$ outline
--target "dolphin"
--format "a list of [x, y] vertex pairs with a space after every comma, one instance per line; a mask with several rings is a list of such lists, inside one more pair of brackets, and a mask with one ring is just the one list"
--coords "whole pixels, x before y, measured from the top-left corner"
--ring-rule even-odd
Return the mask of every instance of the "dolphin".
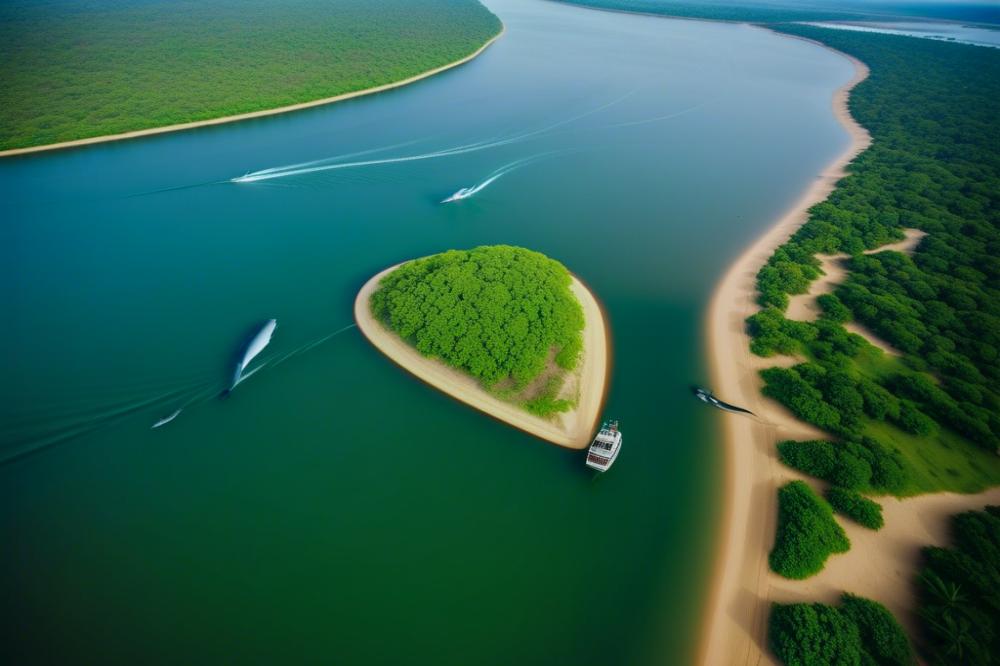
[[222, 395], [225, 395], [232, 391], [245, 377], [243, 373], [247, 366], [269, 343], [277, 324], [276, 319], [268, 319], [260, 328], [256, 333], [249, 341], [245, 347], [240, 359], [235, 368], [231, 385]]

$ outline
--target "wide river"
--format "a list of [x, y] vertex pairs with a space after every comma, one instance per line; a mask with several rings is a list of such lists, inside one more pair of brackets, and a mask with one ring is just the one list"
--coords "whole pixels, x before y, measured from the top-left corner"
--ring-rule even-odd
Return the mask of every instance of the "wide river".
[[[712, 289], [729, 262], [787, 207], [849, 140], [831, 113], [831, 94], [853, 74], [847, 59], [808, 43], [747, 26], [608, 13], [533, 0], [488, 0], [508, 32], [478, 60], [397, 91], [302, 112], [164, 136], [0, 161], [0, 246], [2, 383], [0, 387], [0, 578], [5, 604], [4, 663], [183, 664], [261, 663], [496, 665], [679, 664], [693, 655], [712, 560], [721, 473], [717, 414], [691, 397], [689, 386], [706, 382], [701, 320]], [[352, 298], [368, 276], [395, 262], [444, 250], [498, 243], [526, 246], [557, 258], [585, 280], [606, 305], [613, 336], [613, 367], [606, 413], [621, 420], [625, 447], [613, 471], [597, 479], [584, 468], [582, 454], [551, 446], [485, 417], [421, 384], [378, 353], [353, 328], [327, 337], [352, 322]], [[273, 316], [279, 324], [262, 369], [221, 400], [238, 346], [255, 324]], [[438, 203], [459, 188], [475, 186], [506, 165], [510, 171], [464, 202]], [[181, 408], [180, 416], [157, 430], [150, 425]], [[248, 171], [268, 178], [233, 184]]]

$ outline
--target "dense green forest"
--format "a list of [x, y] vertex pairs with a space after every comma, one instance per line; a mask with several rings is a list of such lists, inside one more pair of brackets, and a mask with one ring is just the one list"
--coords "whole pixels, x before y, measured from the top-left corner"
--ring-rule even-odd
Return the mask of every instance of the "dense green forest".
[[965, 664], [983, 666], [1000, 664], [1000, 507], [990, 506], [983, 511], [960, 514], [952, 518], [952, 548], [928, 547], [923, 550], [923, 565], [919, 579], [920, 608], [919, 614], [924, 636], [924, 648], [931, 663], [937, 666]]
[[[809, 359], [796, 367], [765, 370], [766, 394], [786, 404], [800, 417], [850, 442], [866, 437], [882, 440], [884, 450], [902, 456], [908, 480], [901, 487], [880, 489], [899, 495], [945, 489], [972, 491], [1000, 483], [1000, 394], [1000, 253], [1000, 50], [898, 37], [821, 30], [802, 26], [781, 26], [784, 31], [816, 39], [863, 59], [871, 68], [871, 76], [851, 94], [851, 112], [873, 134], [874, 144], [851, 165], [851, 173], [826, 201], [812, 208], [810, 220], [772, 256], [757, 278], [763, 310], [748, 321], [756, 354], [797, 353]], [[783, 314], [789, 294], [804, 293], [819, 271], [816, 253], [850, 253], [848, 281], [820, 302], [824, 313], [817, 323], [791, 322]], [[902, 237], [902, 228], [918, 228], [928, 232], [912, 258], [890, 251], [866, 255], [861, 252]], [[842, 328], [841, 321], [858, 319], [904, 354], [901, 359], [890, 358]]]
[[973, 2], [949, 2], [931, 3], [924, 1], [904, 2], [889, 0], [838, 0], [825, 2], [792, 0], [562, 0], [569, 3], [597, 8], [711, 20], [764, 23], [789, 22], [793, 21], [904, 20], [908, 17], [996, 23], [1000, 22], [1000, 14], [994, 6]]
[[817, 666], [821, 665], [854, 666], [912, 666], [915, 662], [912, 648], [902, 628], [887, 609], [876, 601], [844, 593], [839, 607], [819, 603], [773, 604], [769, 624], [769, 641], [771, 648], [781, 661], [788, 666]]
[[539, 253], [510, 246], [485, 246], [466, 251], [454, 250], [406, 263], [382, 279], [370, 302], [373, 315], [415, 346], [422, 354], [438, 359], [475, 377], [497, 395], [519, 402], [532, 413], [546, 415], [570, 409], [576, 402], [559, 396], [567, 372], [576, 367], [582, 352], [582, 333], [585, 323], [582, 307], [570, 289], [571, 277], [565, 266]]
[[502, 29], [499, 20], [476, 0], [283, 0], [280, 4], [263, 0], [145, 0], [13, 0], [0, 6], [0, 149], [32, 146], [238, 114], [324, 98], [404, 79], [469, 55]]

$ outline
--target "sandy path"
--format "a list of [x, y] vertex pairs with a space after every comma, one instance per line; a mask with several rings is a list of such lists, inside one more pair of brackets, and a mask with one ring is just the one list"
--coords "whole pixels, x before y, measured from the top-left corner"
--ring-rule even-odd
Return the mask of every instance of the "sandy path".
[[[953, 515], [970, 510], [981, 510], [984, 506], [1000, 504], [1000, 487], [972, 495], [940, 493], [899, 500], [891, 497], [873, 498], [883, 506], [885, 526], [877, 532], [865, 528], [845, 519], [839, 519], [851, 542], [850, 552], [830, 557], [823, 571], [805, 581], [791, 581], [769, 572], [766, 596], [772, 600], [786, 602], [816, 601], [835, 604], [843, 591], [871, 598], [883, 604], [894, 614], [911, 636], [916, 635], [915, 590], [913, 583], [920, 564], [920, 551], [926, 545], [948, 545], [950, 520]], [[813, 480], [817, 490], [821, 487]]]
[[0, 157], [12, 156], [38, 152], [84, 146], [99, 143], [129, 139], [257, 118], [300, 110], [385, 91], [410, 84], [464, 64], [478, 56], [504, 34], [506, 27], [502, 27], [500, 32], [474, 52], [463, 58], [405, 79], [369, 88], [311, 101], [269, 109], [191, 122], [138, 130], [116, 134], [0, 151]]
[[[820, 261], [823, 274], [811, 283], [808, 293], [791, 296], [786, 313], [788, 319], [800, 321], [814, 321], [819, 317], [821, 310], [816, 299], [821, 295], [833, 292], [835, 288], [847, 279], [845, 260], [850, 257], [845, 252], [832, 255], [816, 255]], [[905, 238], [898, 242], [887, 244], [871, 250], [866, 250], [863, 254], [874, 254], [886, 251], [894, 251], [912, 255], [926, 233], [916, 229], [904, 229]], [[862, 324], [852, 321], [843, 325], [847, 330], [862, 336], [875, 346], [892, 355], [900, 356], [898, 351]]]
[[531, 415], [519, 407], [499, 399], [484, 391], [475, 379], [434, 359], [424, 357], [413, 347], [372, 317], [368, 304], [370, 296], [383, 276], [395, 269], [398, 265], [382, 270], [364, 285], [356, 297], [354, 312], [359, 329], [374, 346], [396, 363], [420, 379], [454, 398], [537, 437], [567, 448], [582, 449], [590, 445], [605, 397], [608, 377], [608, 337], [605, 318], [599, 303], [590, 291], [574, 276], [571, 289], [583, 307], [585, 318], [583, 357], [578, 373], [579, 401], [576, 410], [558, 415], [551, 420]]

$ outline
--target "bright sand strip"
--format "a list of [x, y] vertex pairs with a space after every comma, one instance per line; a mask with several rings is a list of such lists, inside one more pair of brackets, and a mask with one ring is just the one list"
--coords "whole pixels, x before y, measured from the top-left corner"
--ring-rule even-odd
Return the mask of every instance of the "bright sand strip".
[[0, 157], [4, 157], [45, 151], [84, 146], [99, 143], [129, 139], [245, 120], [280, 114], [333, 103], [349, 99], [385, 91], [413, 83], [466, 63], [478, 56], [504, 34], [506, 26], [502, 26], [501, 31], [468, 56], [436, 68], [405, 79], [369, 88], [311, 101], [269, 109], [191, 122], [132, 131], [116, 134], [0, 151]]
[[359, 329], [373, 345], [397, 364], [423, 381], [456, 399], [530, 434], [558, 445], [574, 449], [584, 449], [591, 443], [606, 391], [608, 372], [608, 338], [604, 315], [596, 298], [576, 277], [572, 278], [571, 289], [583, 308], [585, 323], [583, 334], [583, 353], [580, 366], [576, 371], [579, 389], [579, 400], [575, 410], [557, 415], [550, 420], [530, 414], [519, 406], [499, 399], [486, 391], [475, 378], [436, 359], [423, 356], [415, 348], [373, 317], [369, 305], [370, 297], [383, 277], [397, 268], [400, 264], [382, 271], [367, 281], [356, 297], [354, 312]]
[[868, 67], [852, 57], [856, 75], [833, 95], [833, 113], [852, 137], [849, 147], [825, 170], [774, 227], [752, 245], [731, 266], [716, 289], [707, 313], [708, 355], [715, 392], [723, 400], [749, 408], [763, 418], [723, 416], [725, 467], [723, 510], [710, 594], [698, 662], [714, 666], [773, 663], [766, 646], [766, 622], [769, 605], [771, 580], [767, 556], [773, 542], [776, 519], [776, 491], [784, 470], [776, 459], [775, 442], [786, 438], [825, 437], [824, 433], [796, 420], [787, 410], [763, 397], [758, 370], [775, 362], [751, 355], [744, 320], [760, 308], [756, 303], [756, 274], [775, 249], [808, 219], [808, 208], [826, 198], [845, 174], [845, 166], [871, 143], [870, 135], [848, 114], [848, 92], [868, 75]]

